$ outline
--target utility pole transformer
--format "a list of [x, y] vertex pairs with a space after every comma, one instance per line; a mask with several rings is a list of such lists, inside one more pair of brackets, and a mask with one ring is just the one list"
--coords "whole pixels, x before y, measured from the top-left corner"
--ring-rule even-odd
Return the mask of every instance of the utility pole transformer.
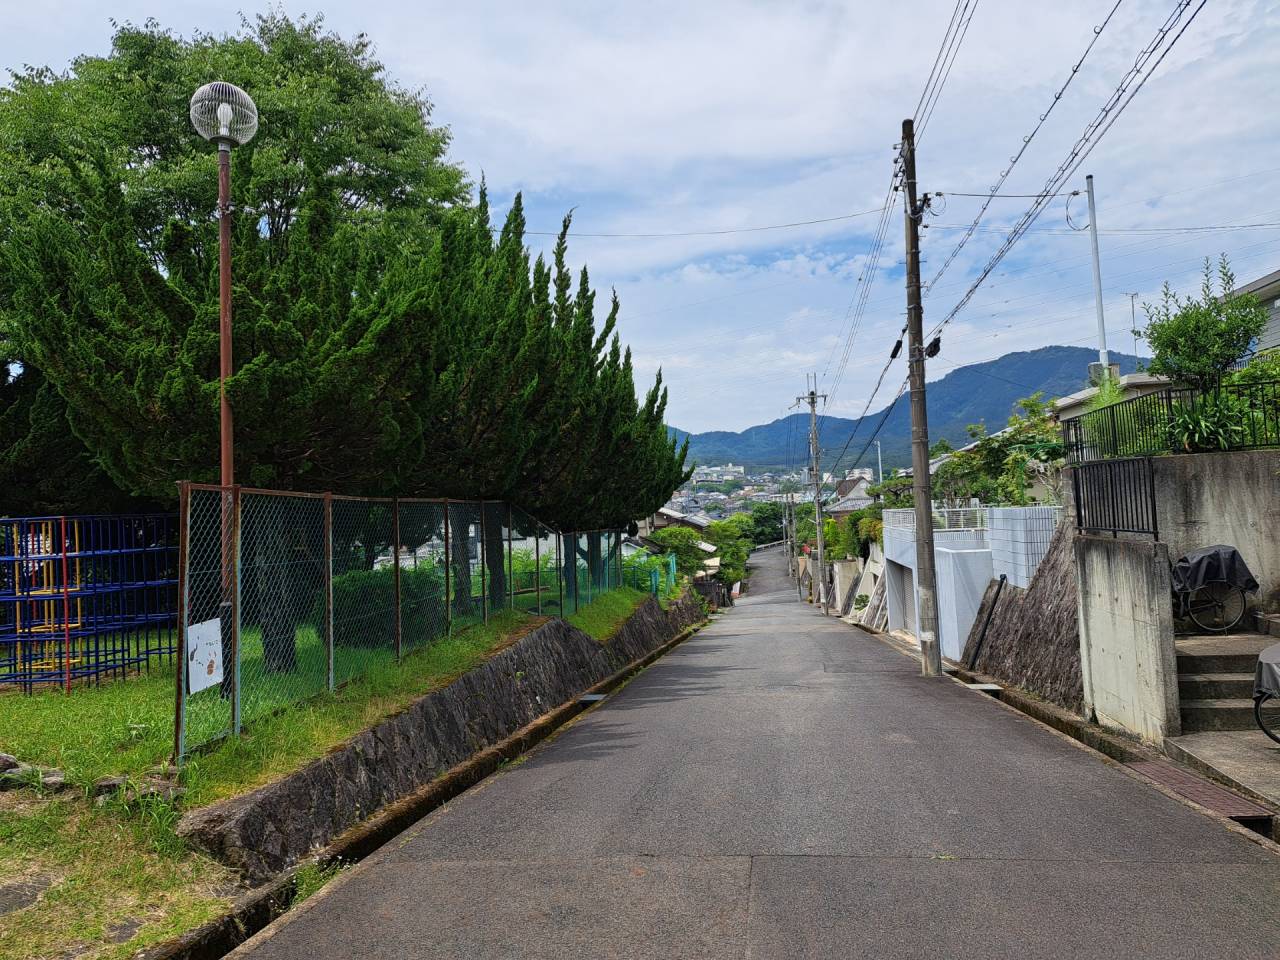
[[817, 378], [815, 374], [813, 385], [805, 396], [797, 398], [797, 404], [807, 403], [810, 409], [810, 445], [811, 467], [814, 490], [814, 499], [817, 557], [813, 572], [813, 583], [817, 584], [816, 598], [825, 615], [827, 608], [825, 568], [824, 535], [821, 508], [821, 492], [822, 480], [816, 406], [819, 398], [826, 400], [827, 395], [816, 393]]
[[1101, 377], [1106, 378], [1110, 373], [1100, 272], [1100, 261], [1093, 176], [1090, 174], [1086, 176], [1086, 182], [1092, 252], [1093, 279], [1096, 307], [1098, 334], [1099, 361], [1101, 365]]
[[919, 601], [919, 638], [922, 654], [922, 674], [931, 677], [942, 676], [941, 655], [937, 637], [936, 585], [933, 524], [923, 336], [923, 315], [921, 299], [919, 230], [927, 203], [918, 204], [913, 119], [905, 119], [902, 128], [901, 158], [903, 166], [903, 187], [906, 197], [905, 207], [907, 319], [912, 445], [913, 488], [916, 546], [916, 585]]

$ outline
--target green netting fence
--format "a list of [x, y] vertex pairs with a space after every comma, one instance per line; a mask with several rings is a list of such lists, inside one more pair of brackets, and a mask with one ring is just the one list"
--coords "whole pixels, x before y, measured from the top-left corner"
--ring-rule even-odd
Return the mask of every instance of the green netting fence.
[[568, 615], [618, 586], [635, 587], [666, 599], [675, 588], [674, 557], [655, 557], [642, 550], [625, 557], [622, 531], [560, 532], [504, 502], [346, 497], [183, 483], [180, 493], [180, 665], [177, 679], [175, 755], [180, 758], [290, 704], [324, 694], [469, 625], [486, 622], [492, 614], [509, 609], [550, 616]]

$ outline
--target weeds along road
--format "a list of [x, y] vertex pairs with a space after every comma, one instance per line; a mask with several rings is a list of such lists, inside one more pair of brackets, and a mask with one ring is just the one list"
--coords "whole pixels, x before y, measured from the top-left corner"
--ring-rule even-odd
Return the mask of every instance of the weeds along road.
[[1280, 859], [1045, 729], [950, 681], [922, 679], [917, 664], [865, 634], [798, 602], [777, 548], [755, 554], [751, 595], [530, 756], [427, 817], [234, 955], [262, 960], [349, 958], [911, 958], [1268, 958], [1280, 956]]

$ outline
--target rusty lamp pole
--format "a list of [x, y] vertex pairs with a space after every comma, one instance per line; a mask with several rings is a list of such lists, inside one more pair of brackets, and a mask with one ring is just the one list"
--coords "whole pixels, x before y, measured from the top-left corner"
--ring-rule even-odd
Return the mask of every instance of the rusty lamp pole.
[[233, 447], [233, 416], [226, 392], [226, 380], [232, 374], [230, 152], [233, 147], [248, 143], [258, 130], [258, 113], [253, 100], [240, 88], [226, 82], [214, 82], [202, 86], [192, 96], [189, 115], [195, 130], [207, 140], [215, 142], [218, 148], [218, 175], [220, 342], [220, 480], [222, 487], [231, 487], [234, 482]]

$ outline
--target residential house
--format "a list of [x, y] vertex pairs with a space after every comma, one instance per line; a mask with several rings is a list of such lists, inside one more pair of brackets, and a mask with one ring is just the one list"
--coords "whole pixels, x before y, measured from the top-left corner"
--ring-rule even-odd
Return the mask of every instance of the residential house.
[[1268, 322], [1258, 340], [1257, 346], [1258, 352], [1280, 349], [1280, 269], [1238, 288], [1236, 292], [1253, 294], [1268, 311]]
[[865, 496], [865, 488], [874, 482], [874, 472], [869, 468], [855, 468], [847, 471], [845, 477], [836, 485], [836, 496], [842, 498], [857, 493]]
[[[1129, 399], [1157, 392], [1169, 386], [1167, 378], [1147, 373], [1140, 372], [1121, 376], [1117, 379], [1124, 399]], [[1086, 413], [1088, 404], [1098, 393], [1097, 386], [1090, 386], [1075, 393], [1065, 396], [1054, 401], [1055, 414], [1060, 422], [1077, 418]]]

